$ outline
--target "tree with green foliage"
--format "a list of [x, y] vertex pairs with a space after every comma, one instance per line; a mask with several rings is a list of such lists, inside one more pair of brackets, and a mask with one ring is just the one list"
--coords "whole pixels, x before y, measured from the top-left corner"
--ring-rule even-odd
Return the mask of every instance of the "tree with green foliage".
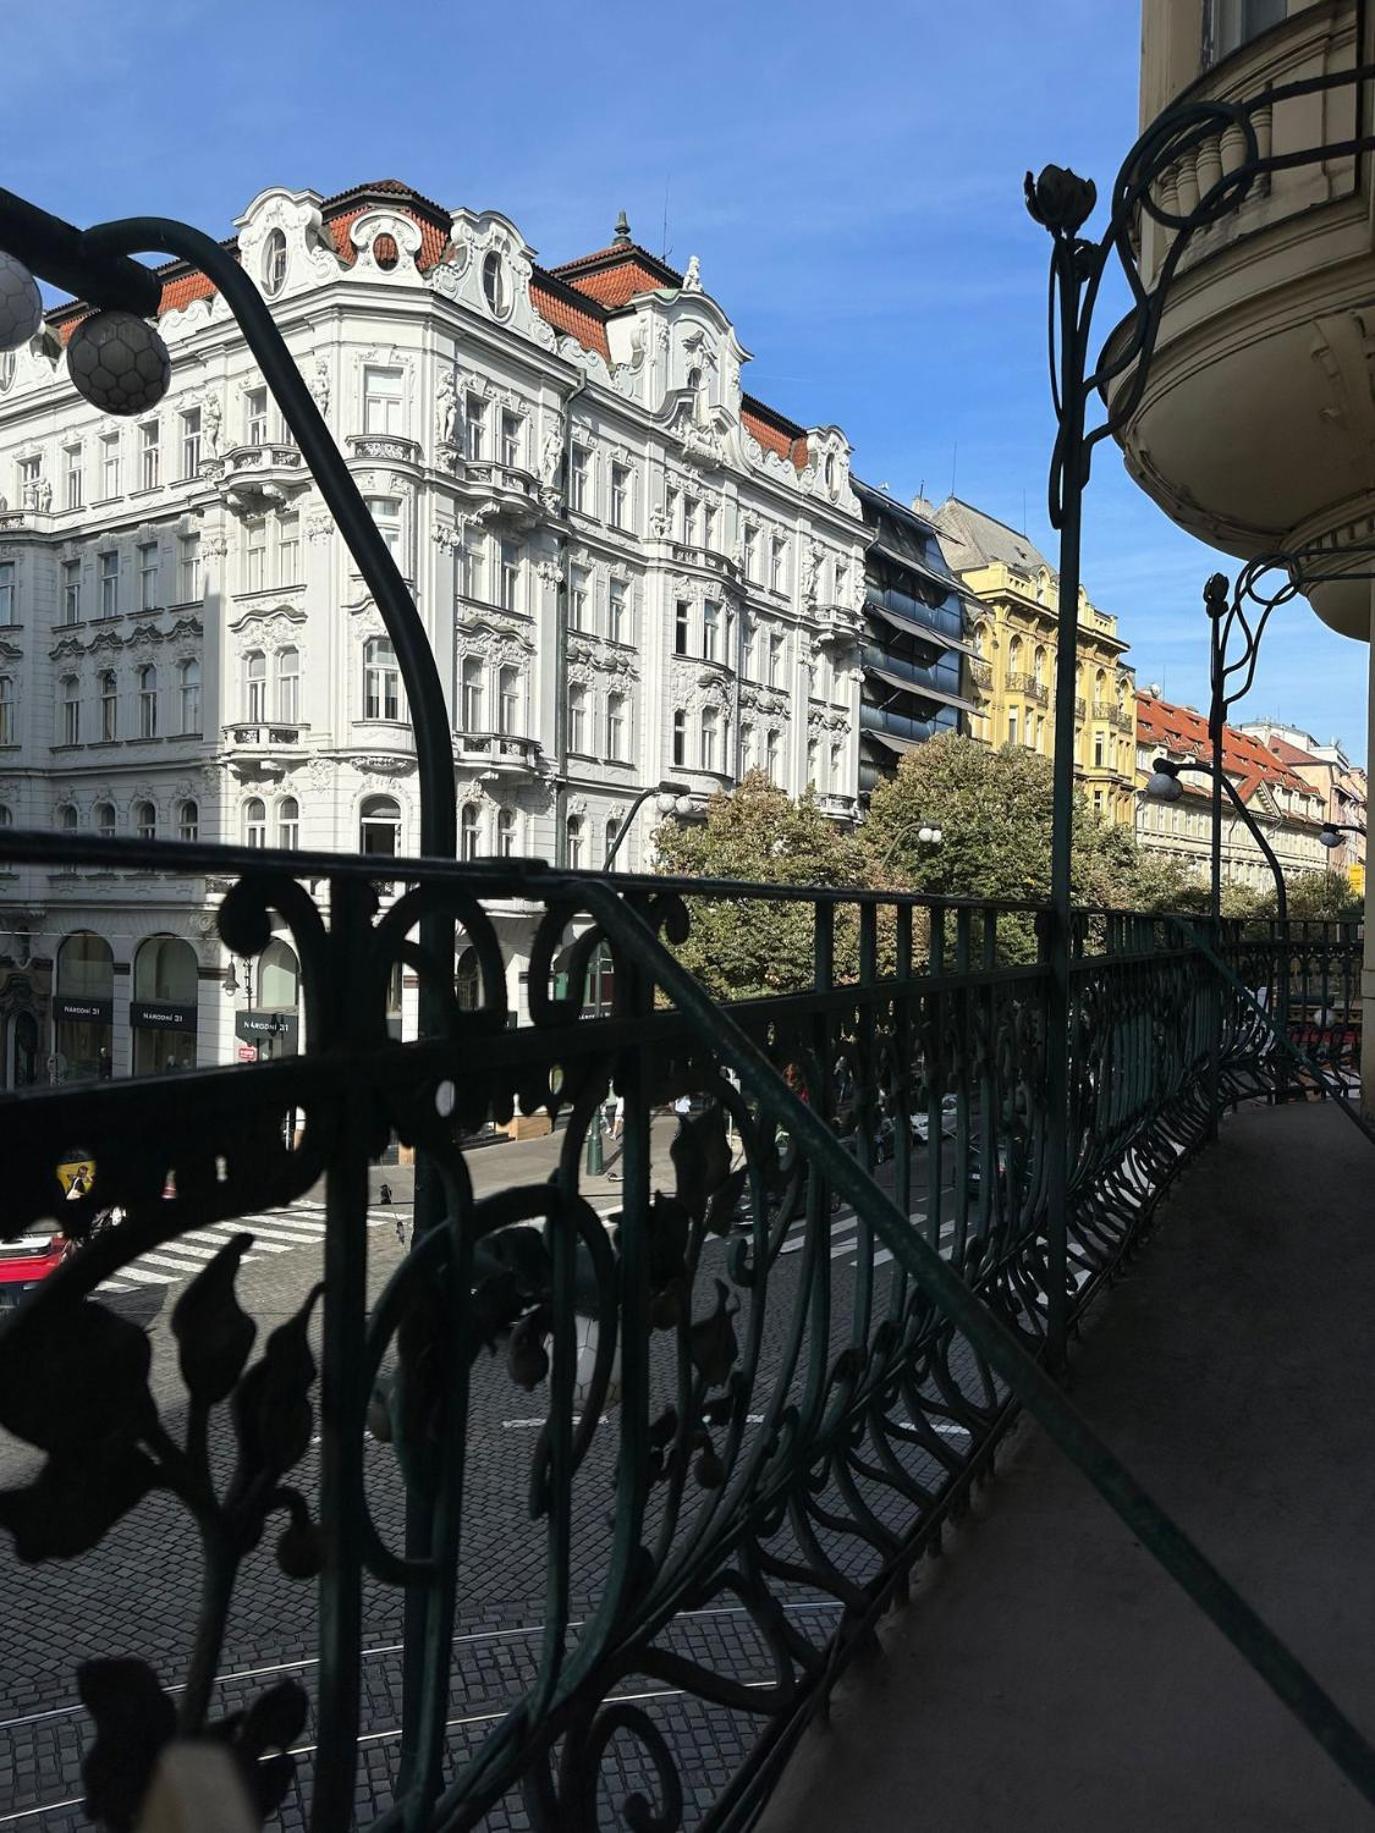
[[[655, 832], [657, 870], [666, 874], [762, 884], [855, 888], [865, 882], [865, 857], [854, 835], [840, 830], [821, 810], [812, 794], [794, 802], [761, 771], [751, 771], [733, 792], [718, 792], [708, 803], [704, 823], [665, 822]], [[804, 989], [812, 984], [816, 967], [812, 905], [741, 897], [690, 897], [691, 934], [678, 951], [680, 958], [718, 997], [737, 999]], [[849, 953], [853, 946], [848, 929], [837, 948]]]

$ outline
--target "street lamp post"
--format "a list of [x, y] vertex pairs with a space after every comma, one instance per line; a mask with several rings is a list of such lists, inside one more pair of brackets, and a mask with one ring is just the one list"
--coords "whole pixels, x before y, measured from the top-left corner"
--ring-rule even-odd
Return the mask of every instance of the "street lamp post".
[[675, 813], [681, 818], [690, 813], [693, 806], [689, 786], [669, 780], [664, 780], [639, 792], [632, 802], [606, 855], [604, 869], [611, 870], [616, 857], [626, 839], [635, 816], [646, 802], [653, 798], [660, 814], [666, 817]]

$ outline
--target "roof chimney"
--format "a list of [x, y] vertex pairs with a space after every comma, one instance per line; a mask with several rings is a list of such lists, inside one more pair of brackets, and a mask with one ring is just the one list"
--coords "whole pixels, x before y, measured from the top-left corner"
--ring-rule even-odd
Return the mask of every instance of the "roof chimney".
[[613, 240], [613, 246], [631, 246], [631, 233], [626, 211], [622, 209], [618, 215]]

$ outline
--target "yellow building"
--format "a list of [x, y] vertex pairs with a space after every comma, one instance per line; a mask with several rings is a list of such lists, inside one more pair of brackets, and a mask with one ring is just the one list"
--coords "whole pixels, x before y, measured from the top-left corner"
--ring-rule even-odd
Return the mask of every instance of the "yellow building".
[[[982, 614], [971, 610], [971, 633], [977, 655], [970, 665], [979, 710], [969, 718], [971, 735], [991, 745], [1020, 744], [1050, 757], [1054, 746], [1054, 689], [1059, 608], [1058, 575], [1027, 537], [953, 496], [931, 513], [949, 567], [984, 606]], [[1117, 634], [1117, 618], [1094, 607], [1081, 590], [1078, 620], [1078, 687], [1076, 701], [1076, 779], [1103, 819], [1128, 826], [1135, 822], [1135, 701], [1132, 671], [1122, 659], [1129, 645]]]

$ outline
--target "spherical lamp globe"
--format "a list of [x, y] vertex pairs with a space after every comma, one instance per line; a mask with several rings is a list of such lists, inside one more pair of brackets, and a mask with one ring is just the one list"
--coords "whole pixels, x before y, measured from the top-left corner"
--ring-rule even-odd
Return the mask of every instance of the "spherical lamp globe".
[[78, 392], [100, 411], [121, 416], [134, 416], [150, 409], [163, 399], [170, 381], [170, 355], [158, 332], [141, 317], [122, 311], [102, 311], [82, 321], [70, 339], [67, 350], [69, 374]]

